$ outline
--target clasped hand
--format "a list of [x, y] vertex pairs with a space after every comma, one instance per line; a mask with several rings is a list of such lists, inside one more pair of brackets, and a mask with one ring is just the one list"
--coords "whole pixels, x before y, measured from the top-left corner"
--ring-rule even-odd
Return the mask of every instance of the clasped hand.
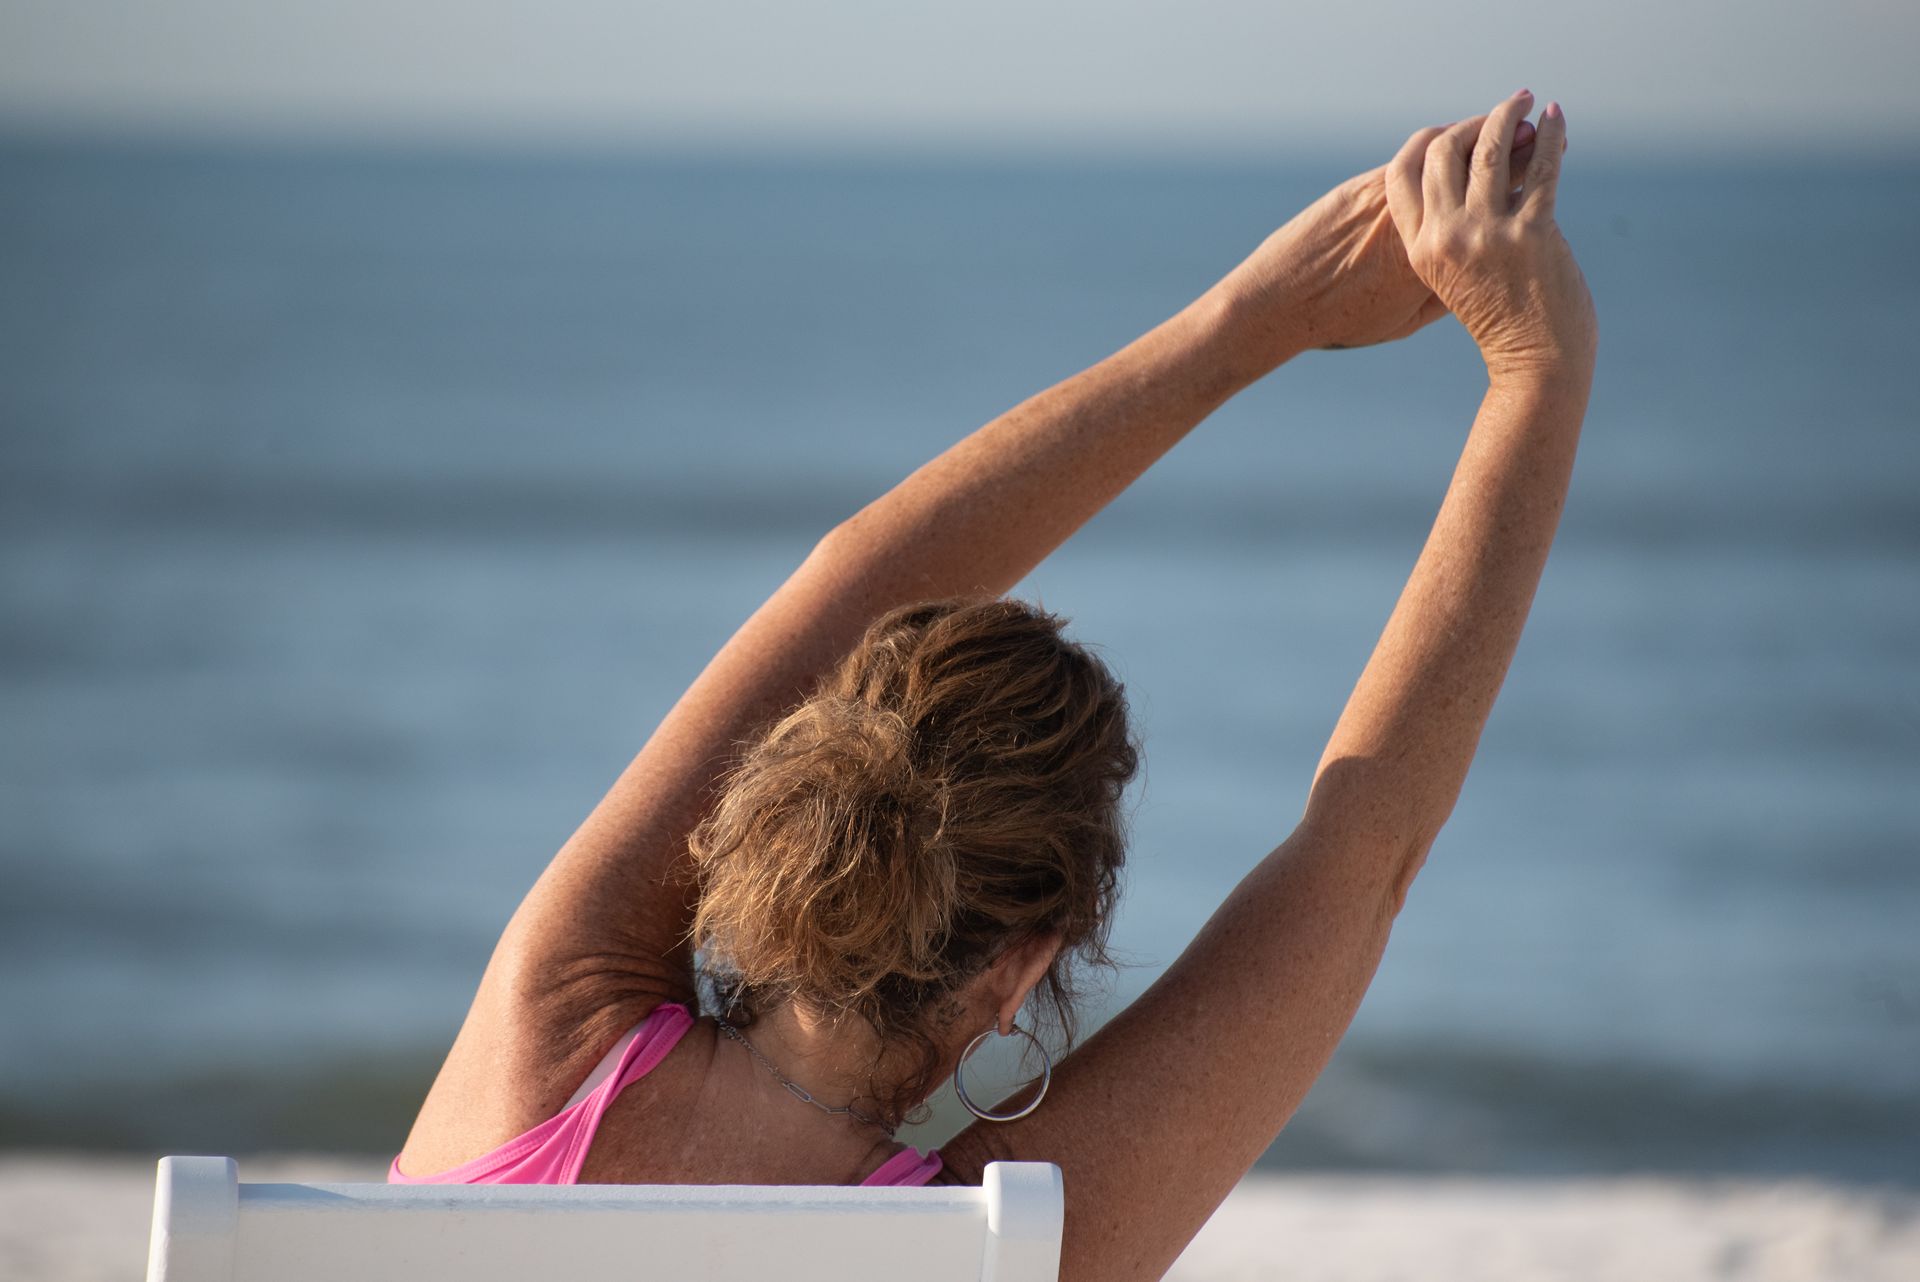
[[1537, 128], [1524, 119], [1534, 99], [1524, 90], [1480, 116], [1415, 132], [1390, 162], [1338, 185], [1278, 230], [1220, 283], [1257, 342], [1267, 343], [1276, 364], [1294, 350], [1364, 346], [1404, 337], [1450, 311], [1462, 320], [1494, 375], [1592, 357], [1596, 330], [1590, 294], [1552, 215], [1567, 125], [1557, 104], [1549, 104]]

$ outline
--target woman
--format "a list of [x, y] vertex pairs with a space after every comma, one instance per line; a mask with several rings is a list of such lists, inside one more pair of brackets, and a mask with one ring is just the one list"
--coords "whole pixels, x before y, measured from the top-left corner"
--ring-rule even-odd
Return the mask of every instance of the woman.
[[[1042, 1159], [1065, 1170], [1064, 1277], [1157, 1278], [1280, 1130], [1329, 1058], [1368, 985], [1408, 887], [1451, 808], [1519, 636], [1557, 524], [1591, 381], [1597, 330], [1584, 281], [1552, 217], [1566, 122], [1553, 103], [1531, 127], [1525, 90], [1478, 117], [1416, 132], [1389, 164], [1344, 183], [1290, 222], [1195, 302], [1118, 353], [976, 431], [834, 530], [713, 660], [528, 895], [503, 934], [463, 1027], [393, 1168], [393, 1179], [458, 1182], [975, 1183], [993, 1159]], [[1321, 759], [1300, 825], [1246, 877], [1162, 978], [1038, 1082], [991, 1106], [937, 1155], [900, 1147], [891, 1133], [989, 1032], [1011, 1037], [1027, 1003], [1065, 1005], [1072, 957], [1098, 959], [1121, 857], [1119, 799], [1136, 763], [1119, 686], [1051, 617], [1000, 596], [1223, 401], [1301, 351], [1399, 338], [1449, 310], [1468, 328], [1486, 363], [1489, 386], [1429, 540]], [[712, 980], [716, 1017], [694, 1017], [699, 976]]]

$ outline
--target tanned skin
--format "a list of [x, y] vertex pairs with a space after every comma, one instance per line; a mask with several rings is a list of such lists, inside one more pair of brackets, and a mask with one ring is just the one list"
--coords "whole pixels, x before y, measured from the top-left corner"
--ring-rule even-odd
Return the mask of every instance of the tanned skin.
[[[1597, 328], [1587, 287], [1553, 216], [1567, 123], [1555, 103], [1532, 126], [1524, 90], [1481, 116], [1414, 133], [1391, 162], [1343, 183], [1286, 224], [1191, 304], [1118, 352], [974, 431], [827, 534], [787, 581], [725, 644], [538, 880], [509, 923], [399, 1160], [407, 1174], [427, 1175], [473, 1159], [555, 1114], [616, 1039], [661, 1002], [694, 1000], [686, 840], [741, 739], [802, 698], [883, 611], [912, 601], [1004, 593], [1228, 398], [1304, 351], [1396, 340], [1451, 311], [1479, 345], [1489, 382], [1430, 536], [1316, 767], [1304, 817], [1238, 884], [1192, 943], [1147, 991], [1058, 1064], [1042, 1107], [1013, 1124], [976, 1123], [943, 1147], [944, 1179], [973, 1184], [994, 1159], [1047, 1160], [1063, 1167], [1067, 1203], [1061, 1277], [1103, 1282], [1158, 1278], [1282, 1128], [1328, 1061], [1368, 987], [1411, 882], [1454, 804], [1526, 619], [1562, 511], [1593, 374]], [[802, 1106], [703, 1019], [655, 1070], [623, 1092], [601, 1125], [582, 1176], [588, 1182], [856, 1183], [899, 1147], [873, 1128]], [[864, 1025], [780, 1007], [755, 1021], [755, 1043], [797, 1081], [832, 1103], [862, 1099], [876, 1050]], [[1012, 950], [955, 996], [947, 1065], [977, 1031], [1008, 1026], [1059, 947], [1051, 937]]]

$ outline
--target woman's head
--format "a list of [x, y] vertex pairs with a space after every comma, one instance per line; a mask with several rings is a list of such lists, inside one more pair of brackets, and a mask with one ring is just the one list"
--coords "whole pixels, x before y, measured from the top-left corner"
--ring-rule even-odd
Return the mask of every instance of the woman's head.
[[1033, 991], [1070, 1036], [1073, 963], [1101, 961], [1124, 853], [1122, 796], [1137, 766], [1122, 687], [1099, 659], [1061, 634], [1062, 620], [1016, 600], [930, 602], [898, 609], [879, 619], [816, 693], [750, 745], [691, 841], [701, 894], [694, 929], [723, 1002], [745, 1016], [787, 1001], [824, 1018], [859, 1017], [911, 1066], [890, 1102], [903, 1113], [932, 1090], [961, 1009], [957, 995], [1005, 955], [1052, 957]]

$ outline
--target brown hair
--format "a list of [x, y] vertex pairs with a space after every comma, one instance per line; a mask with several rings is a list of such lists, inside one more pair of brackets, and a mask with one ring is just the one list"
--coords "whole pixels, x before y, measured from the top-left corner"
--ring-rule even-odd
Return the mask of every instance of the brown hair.
[[1064, 620], [1018, 600], [938, 601], [899, 608], [879, 619], [816, 692], [748, 747], [690, 841], [700, 894], [693, 930], [717, 1004], [740, 1020], [784, 1000], [830, 1016], [848, 1012], [866, 1020], [887, 1046], [916, 1047], [920, 1065], [888, 1103], [898, 1116], [930, 1090], [940, 1063], [933, 1034], [947, 1021], [951, 995], [1011, 945], [1056, 930], [1064, 941], [1059, 957], [1035, 991], [1043, 1011], [1072, 1039], [1073, 962], [1108, 963], [1105, 941], [1124, 855], [1122, 795], [1138, 764], [1122, 687], [1102, 661], [1061, 634]]

